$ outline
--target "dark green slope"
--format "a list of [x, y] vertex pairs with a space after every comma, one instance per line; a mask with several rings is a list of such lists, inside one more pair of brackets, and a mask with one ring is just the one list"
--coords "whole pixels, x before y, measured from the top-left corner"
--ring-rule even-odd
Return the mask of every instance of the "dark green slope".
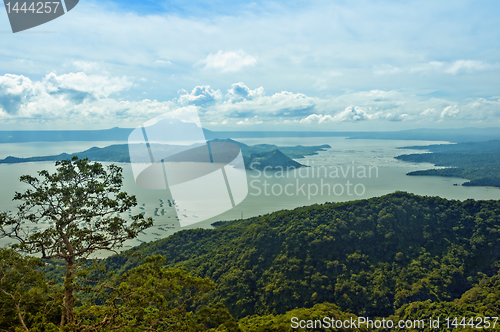
[[[450, 301], [459, 297], [483, 277], [495, 275], [498, 269], [495, 265], [500, 257], [500, 201], [452, 201], [434, 197], [422, 197], [399, 192], [387, 196], [346, 203], [315, 205], [244, 220], [225, 223], [213, 230], [185, 230], [160, 241], [144, 244], [132, 250], [145, 255], [166, 254], [169, 266], [181, 266], [198, 275], [211, 278], [216, 284], [216, 290], [212, 295], [214, 301], [222, 300], [236, 318], [254, 314], [282, 314], [294, 308], [309, 307], [324, 302], [336, 303], [342, 310], [358, 315], [387, 317], [406, 304], [417, 301]], [[108, 258], [109, 268], [124, 271], [137, 263], [122, 257]]]

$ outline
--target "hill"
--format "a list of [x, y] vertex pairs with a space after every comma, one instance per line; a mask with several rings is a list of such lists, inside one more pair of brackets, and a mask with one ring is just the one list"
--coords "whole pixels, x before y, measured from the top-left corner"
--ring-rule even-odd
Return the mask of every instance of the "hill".
[[246, 168], [263, 169], [267, 168], [274, 169], [280, 169], [285, 170], [299, 168], [305, 166], [293, 160], [289, 157], [283, 154], [280, 150], [276, 149], [268, 152], [253, 153], [249, 156], [245, 158], [245, 164]]
[[[397, 192], [386, 196], [351, 202], [314, 205], [243, 220], [221, 223], [214, 229], [196, 229], [180, 231], [167, 238], [155, 242], [145, 243], [131, 250], [144, 256], [158, 254], [167, 255], [167, 264], [172, 267], [182, 267], [196, 275], [211, 278], [217, 285], [210, 298], [215, 302], [222, 301], [236, 319], [252, 315], [282, 315], [296, 308], [311, 308], [315, 305], [326, 302], [334, 303], [341, 311], [369, 317], [387, 317], [391, 315], [405, 315], [405, 310], [413, 303], [451, 303], [459, 299], [481, 280], [495, 277], [498, 271], [500, 260], [500, 202], [468, 200], [464, 202]], [[138, 264], [136, 260], [114, 256], [107, 259], [108, 269], [123, 272]]]

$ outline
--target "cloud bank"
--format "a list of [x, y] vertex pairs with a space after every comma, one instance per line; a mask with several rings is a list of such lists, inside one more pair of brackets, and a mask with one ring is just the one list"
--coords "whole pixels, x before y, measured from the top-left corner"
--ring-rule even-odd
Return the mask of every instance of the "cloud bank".
[[82, 129], [98, 126], [105, 127], [124, 126], [132, 127], [165, 112], [180, 111], [185, 107], [196, 107], [203, 122], [218, 129], [249, 128], [254, 125], [262, 125], [266, 128], [292, 129], [317, 127], [323, 130], [338, 130], [340, 124], [356, 124], [376, 122], [405, 124], [416, 127], [434, 123], [472, 124], [500, 124], [500, 98], [470, 98], [462, 100], [452, 100], [394, 90], [374, 90], [353, 92], [349, 91], [325, 98], [312, 97], [300, 92], [283, 91], [267, 95], [263, 86], [251, 88], [241, 82], [234, 83], [225, 90], [215, 89], [207, 85], [196, 86], [189, 92], [181, 89], [175, 98], [161, 101], [148, 99], [132, 100], [127, 98], [128, 90], [136, 83], [134, 78], [71, 72], [64, 74], [49, 73], [38, 81], [22, 75], [6, 74], [0, 77], [0, 118], [4, 124], [48, 124], [64, 126], [70, 124]]

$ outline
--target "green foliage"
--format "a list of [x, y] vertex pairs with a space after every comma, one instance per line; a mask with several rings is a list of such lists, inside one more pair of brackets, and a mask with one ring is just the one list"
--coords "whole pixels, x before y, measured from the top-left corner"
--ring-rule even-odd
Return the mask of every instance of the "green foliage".
[[[167, 265], [171, 267], [182, 267], [200, 277], [208, 277], [216, 283], [210, 301], [224, 303], [234, 317], [240, 318], [251, 315], [279, 315], [295, 308], [310, 308], [319, 303], [328, 302], [335, 303], [343, 311], [371, 317], [387, 317], [400, 307], [416, 301], [449, 301], [458, 298], [486, 275], [496, 274], [500, 251], [500, 201], [452, 201], [434, 197], [423, 197], [399, 192], [391, 195], [355, 202], [315, 205], [244, 220], [224, 223], [212, 230], [188, 230], [176, 233], [168, 238], [139, 246], [131, 251], [147, 255], [160, 253], [168, 257]], [[107, 263], [111, 269], [124, 271], [134, 266], [134, 262], [123, 258], [111, 257]]]
[[58, 327], [63, 311], [61, 297], [54, 291], [54, 287], [48, 284], [43, 273], [36, 270], [43, 264], [41, 259], [28, 256], [23, 256], [10, 249], [0, 249], [0, 331], [29, 331], [33, 332], [78, 331], [171, 331], [240, 331], [237, 323], [221, 303], [213, 305], [206, 302], [206, 293], [213, 288], [213, 283], [207, 279], [192, 276], [181, 268], [164, 268], [165, 259], [159, 255], [146, 258], [144, 263], [120, 276], [103, 274], [105, 270], [98, 264], [78, 272], [80, 283], [74, 287], [81, 290], [75, 294], [79, 304], [75, 309], [75, 320]]
[[[466, 292], [459, 298], [452, 301], [445, 301], [437, 302], [429, 300], [410, 303], [403, 306], [396, 311], [396, 319], [427, 319], [432, 316], [435, 319], [439, 318], [441, 329], [427, 329], [424, 331], [447, 331], [445, 323], [446, 318], [452, 318], [459, 317], [458, 322], [461, 322], [462, 317], [466, 317], [468, 322], [470, 318], [481, 317], [498, 317], [500, 310], [500, 275], [498, 274], [488, 278], [482, 280], [472, 288]], [[500, 323], [497, 323], [494, 329], [492, 324], [487, 330], [500, 330]], [[472, 329], [470, 325], [465, 327], [464, 331], [475, 331], [478, 329]], [[479, 319], [473, 322], [478, 323]]]
[[[245, 332], [279, 332], [292, 331], [291, 326], [292, 318], [296, 317], [301, 320], [310, 321], [322, 320], [326, 317], [336, 320], [349, 321], [352, 319], [357, 321], [357, 316], [352, 314], [342, 312], [339, 307], [333, 304], [325, 302], [325, 303], [316, 304], [311, 308], [303, 308], [290, 310], [281, 315], [250, 316], [243, 318], [238, 321], [240, 328]], [[334, 328], [326, 328], [298, 328], [293, 331], [352, 331], [352, 329], [346, 329], [342, 328], [338, 329]], [[367, 331], [364, 327], [360, 328], [358, 327], [357, 331]]]
[[[145, 261], [124, 255], [111, 257], [105, 260], [86, 261], [79, 271], [71, 268], [64, 279], [65, 295], [51, 287], [37, 269], [47, 271], [50, 278], [61, 280], [57, 275], [64, 269], [57, 260], [46, 260], [48, 265], [40, 266], [40, 259], [20, 255], [10, 250], [0, 250], [0, 298], [1, 302], [0, 329], [22, 328], [22, 320], [30, 331], [54, 331], [59, 329], [55, 324], [67, 315], [67, 289], [76, 290], [74, 319], [62, 324], [60, 331], [139, 331], [144, 330], [173, 331], [290, 331], [292, 317], [313, 321], [328, 317], [345, 320], [361, 316], [373, 318], [389, 317], [394, 321], [401, 319], [428, 319], [432, 317], [460, 317], [495, 316], [500, 310], [500, 201], [456, 201], [397, 192], [391, 195], [353, 202], [315, 205], [242, 220], [221, 223], [213, 230], [196, 229], [180, 231], [165, 239], [135, 247], [127, 253], [145, 257]], [[50, 186], [45, 189], [65, 199], [64, 193], [76, 195]], [[33, 193], [30, 197], [40, 206], [41, 198]], [[6, 227], [11, 220], [3, 214], [2, 225]], [[27, 209], [24, 215], [42, 213]], [[70, 249], [63, 240], [62, 249]], [[318, 331], [314, 327], [302, 331]]]
[[[115, 165], [109, 165], [106, 170], [102, 164], [89, 162], [88, 159], [80, 159], [74, 157], [70, 160], [56, 161], [57, 172], [52, 174], [44, 170], [38, 172], [42, 179], [27, 175], [21, 176], [21, 181], [33, 187], [22, 193], [16, 193], [14, 199], [22, 202], [16, 217], [11, 217], [4, 214], [0, 216], [0, 229], [3, 235], [19, 241], [13, 248], [29, 253], [41, 253], [43, 258], [85, 258], [96, 250], [111, 250], [120, 247], [124, 241], [136, 237], [140, 231], [152, 225], [152, 219], [147, 219], [141, 214], [132, 217], [133, 222], [129, 225], [128, 221], [118, 216], [137, 204], [135, 196], [130, 196], [124, 192], [120, 192], [122, 184], [122, 169]], [[32, 231], [24, 222], [38, 223], [46, 217], [51, 226], [44, 230]]]
[[[235, 322], [224, 307], [204, 307], [198, 314], [195, 310], [203, 300], [206, 293], [213, 288], [213, 283], [207, 279], [192, 276], [182, 269], [168, 269], [164, 267], [165, 259], [160, 256], [147, 257], [144, 263], [132, 269], [115, 279], [107, 278], [100, 278], [94, 287], [86, 290], [96, 293], [93, 297], [77, 310], [75, 327], [81, 331], [105, 331], [109, 330], [132, 331], [152, 330], [169, 331], [195, 331], [218, 327], [223, 324], [236, 326]], [[213, 319], [209, 314], [214, 312], [223, 314], [221, 319]]]
[[51, 290], [42, 273], [36, 270], [43, 265], [41, 259], [28, 256], [23, 256], [13, 250], [0, 248], [0, 331], [11, 331], [17, 328], [24, 330], [28, 328], [32, 331], [49, 331], [57, 326], [53, 325], [57, 322], [57, 317], [60, 316], [60, 301], [56, 298], [50, 296]]
[[[64, 282], [64, 299], [63, 306], [66, 312], [60, 324], [73, 321], [73, 286], [76, 264], [98, 250], [115, 250], [121, 247], [124, 241], [134, 238], [144, 229], [152, 225], [152, 218], [147, 219], [141, 214], [132, 217], [130, 222], [119, 215], [137, 204], [135, 197], [121, 191], [122, 183], [122, 169], [114, 164], [106, 167], [99, 163], [93, 163], [86, 159], [74, 157], [70, 160], [56, 161], [57, 170], [53, 175], [44, 170], [38, 172], [39, 178], [28, 175], [21, 176], [21, 181], [31, 187], [24, 192], [15, 194], [14, 199], [22, 202], [18, 207], [18, 213], [14, 216], [0, 213], [0, 235], [6, 236], [18, 241], [11, 247], [19, 251], [30, 254], [40, 254], [43, 259], [59, 258], [66, 262], [66, 276]], [[40, 229], [32, 226], [48, 219], [49, 227]]]

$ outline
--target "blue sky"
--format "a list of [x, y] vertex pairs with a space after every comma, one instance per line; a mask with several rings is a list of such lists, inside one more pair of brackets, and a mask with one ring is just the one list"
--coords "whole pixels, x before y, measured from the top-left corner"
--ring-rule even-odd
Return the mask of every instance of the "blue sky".
[[159, 114], [183, 108], [196, 108], [206, 128], [222, 130], [393, 130], [424, 127], [443, 128], [500, 126], [500, 26], [498, 22], [500, 7], [498, 1], [304, 1], [269, 2], [217, 1], [81, 1], [75, 9], [58, 19], [25, 32], [12, 34], [5, 11], [0, 11], [0, 129], [29, 129], [134, 127]]

